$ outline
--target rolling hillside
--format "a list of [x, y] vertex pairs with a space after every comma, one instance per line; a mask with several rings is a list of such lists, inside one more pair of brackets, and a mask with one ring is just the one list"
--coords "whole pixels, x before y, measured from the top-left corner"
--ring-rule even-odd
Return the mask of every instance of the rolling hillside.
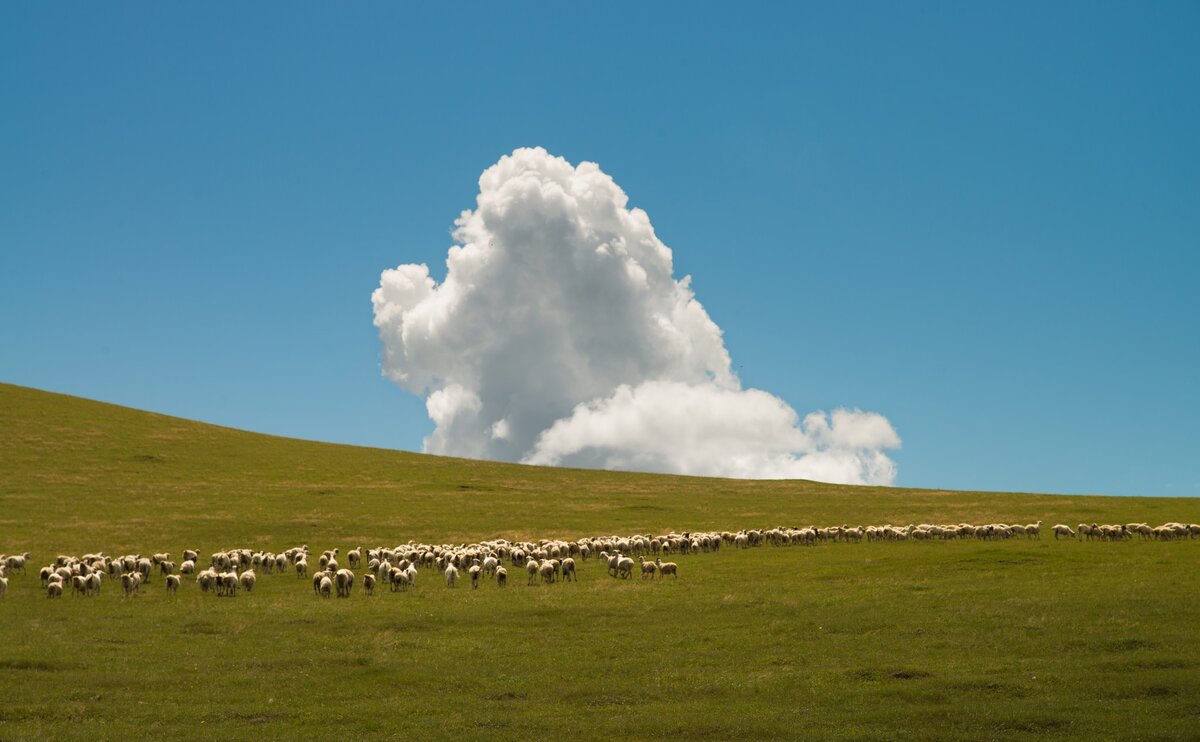
[[[157, 578], [132, 599], [110, 585], [95, 598], [46, 599], [35, 572], [13, 575], [0, 605], [0, 739], [483, 737], [575, 736], [585, 738], [1023, 738], [1043, 735], [1194, 739], [1200, 732], [1200, 591], [1194, 589], [1200, 542], [1057, 543], [1047, 534], [1041, 541], [829, 544], [678, 556], [678, 581], [613, 580], [593, 560], [581, 565], [579, 583], [527, 587], [521, 574], [509, 588], [449, 589], [427, 570], [412, 591], [323, 601], [292, 575], [261, 576], [255, 592], [227, 600], [201, 594], [190, 580], [170, 599]], [[0, 385], [0, 553], [31, 552], [35, 568], [62, 554], [179, 551], [245, 547], [278, 550], [304, 543], [320, 550], [416, 541], [449, 542], [841, 523], [1200, 521], [1200, 501], [846, 487], [801, 481], [757, 482], [528, 467], [269, 437], [10, 385]]]

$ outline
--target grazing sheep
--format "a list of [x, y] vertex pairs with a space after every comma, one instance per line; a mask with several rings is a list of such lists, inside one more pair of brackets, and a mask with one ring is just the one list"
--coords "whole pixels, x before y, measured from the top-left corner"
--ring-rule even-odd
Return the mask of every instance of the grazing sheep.
[[300, 560], [296, 561], [294, 567], [297, 577], [300, 578], [307, 576], [308, 563], [305, 559], [301, 558]]
[[333, 582], [328, 576], [324, 576], [322, 572], [322, 575], [318, 585], [317, 593], [319, 596], [327, 598], [331, 596], [333, 586]]
[[528, 575], [527, 585], [533, 585], [539, 572], [539, 568], [540, 566], [537, 560], [531, 558], [526, 561], [526, 568]]
[[363, 586], [364, 590], [368, 596], [372, 595], [376, 584], [376, 580], [375, 576], [368, 573], [369, 574], [364, 575], [363, 582]]
[[478, 565], [472, 565], [468, 570], [470, 577], [472, 589], [477, 589], [479, 585], [482, 568]]
[[102, 582], [102, 572], [94, 572], [86, 577], [86, 594], [91, 595], [97, 595], [100, 593]]
[[625, 579], [631, 578], [634, 564], [633, 560], [631, 558], [623, 556], [618, 553], [618, 559], [616, 567], [618, 576]]
[[445, 580], [448, 587], [455, 587], [456, 585], [458, 575], [458, 571], [453, 563], [447, 563], [444, 572]]
[[[503, 566], [498, 566], [496, 570], [496, 578], [498, 586], [502, 588], [506, 586], [507, 582], [507, 571]], [[0, 590], [0, 594], [2, 594], [2, 590]]]
[[47, 598], [61, 598], [63, 591], [61, 583], [55, 582], [51, 582], [47, 588]]
[[389, 572], [390, 587], [391, 591], [396, 592], [406, 589], [412, 584], [408, 571], [396, 569]]
[[169, 595], [176, 595], [178, 587], [180, 583], [180, 575], [168, 575], [166, 578], [166, 590]]
[[1076, 534], [1068, 525], [1062, 524], [1055, 524], [1052, 528], [1056, 541], [1061, 537], [1074, 538]]
[[253, 569], [251, 569], [243, 573], [240, 577], [241, 586], [247, 593], [252, 592], [256, 584], [256, 575]]
[[561, 569], [562, 577], [564, 581], [577, 581], [576, 569], [576, 565], [573, 558], [568, 557], [562, 560]]
[[666, 574], [670, 574], [677, 579], [677, 564], [672, 562], [661, 562], [661, 559], [656, 559], [655, 564], [659, 571], [660, 578], [665, 578]]
[[49, 566], [41, 568], [39, 575], [43, 589], [47, 586], [50, 576], [54, 574], [54, 568]]
[[180, 565], [179, 572], [182, 575], [194, 574], [196, 566], [194, 560], [186, 560]]
[[553, 583], [555, 580], [557, 561], [555, 560], [544, 560], [539, 567], [539, 574], [544, 582], [548, 584]]

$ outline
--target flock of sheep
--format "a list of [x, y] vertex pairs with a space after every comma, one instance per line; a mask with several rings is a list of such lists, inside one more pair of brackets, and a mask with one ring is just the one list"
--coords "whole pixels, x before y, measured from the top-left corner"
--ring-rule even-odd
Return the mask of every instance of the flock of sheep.
[[[346, 567], [340, 566], [338, 548], [321, 553], [310, 576], [310, 553], [306, 544], [277, 553], [240, 547], [210, 554], [208, 567], [199, 568], [200, 552], [196, 548], [184, 550], [179, 565], [167, 554], [110, 556], [100, 552], [77, 556], [61, 555], [38, 571], [46, 596], [58, 599], [68, 588], [73, 595], [96, 596], [106, 579], [120, 585], [123, 597], [135, 596], [156, 572], [162, 577], [168, 594], [175, 594], [186, 576], [193, 576], [200, 591], [226, 597], [254, 591], [259, 570], [266, 574], [290, 574], [310, 580], [315, 596], [349, 598], [357, 583], [370, 596], [380, 584], [397, 593], [414, 586], [419, 569], [435, 570], [450, 588], [456, 586], [463, 572], [474, 589], [489, 579], [504, 588], [508, 583], [508, 567], [526, 572], [528, 585], [577, 581], [576, 564], [595, 558], [604, 563], [611, 578], [630, 579], [637, 568], [642, 579], [678, 577], [678, 564], [661, 558], [673, 554], [699, 554], [719, 551], [723, 545], [737, 549], [763, 546], [812, 545], [823, 543], [1032, 538], [1041, 538], [1042, 521], [1032, 524], [926, 524], [753, 529], [734, 532], [692, 532], [651, 535], [588, 537], [572, 541], [544, 539], [534, 542], [497, 539], [466, 545], [408, 543], [392, 547], [352, 548], [345, 553]], [[1200, 537], [1200, 525], [1171, 522], [1154, 528], [1145, 523], [1056, 525], [1050, 529], [1056, 539], [1120, 541], [1138, 538], [1164, 541]], [[0, 555], [0, 598], [6, 593], [10, 574], [24, 573], [32, 555]], [[360, 584], [355, 570], [365, 570]]]

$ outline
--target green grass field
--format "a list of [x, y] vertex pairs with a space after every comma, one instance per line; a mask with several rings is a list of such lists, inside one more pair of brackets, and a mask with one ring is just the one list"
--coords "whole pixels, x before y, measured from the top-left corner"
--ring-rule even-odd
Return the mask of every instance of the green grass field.
[[614, 581], [595, 560], [581, 564], [578, 584], [527, 587], [518, 569], [509, 588], [449, 589], [428, 569], [408, 593], [318, 600], [305, 579], [260, 574], [256, 591], [229, 600], [201, 594], [190, 579], [171, 600], [158, 576], [131, 600], [110, 582], [99, 597], [47, 600], [35, 572], [58, 554], [151, 552], [244, 547], [280, 550], [306, 542], [313, 551], [418, 541], [453, 542], [756, 527], [921, 522], [1200, 522], [1200, 499], [1088, 497], [850, 487], [799, 481], [755, 482], [526, 467], [274, 438], [0, 384], [0, 553], [33, 552], [29, 575], [14, 574], [0, 606], [0, 739], [527, 738], [919, 738], [1012, 739], [1072, 736], [1143, 739], [1200, 739], [1200, 541], [1085, 543], [1035, 540], [830, 544], [678, 556], [680, 579]]

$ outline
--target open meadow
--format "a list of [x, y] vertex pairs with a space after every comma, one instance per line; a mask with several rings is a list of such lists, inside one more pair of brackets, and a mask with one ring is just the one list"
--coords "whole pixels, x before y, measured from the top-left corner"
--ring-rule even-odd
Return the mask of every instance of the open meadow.
[[[1041, 736], [1196, 740], [1200, 731], [1200, 540], [1055, 541], [1054, 523], [1200, 522], [1200, 500], [1092, 497], [837, 486], [803, 481], [742, 481], [518, 466], [276, 438], [0, 384], [0, 554], [32, 553], [27, 574], [11, 573], [0, 608], [0, 739], [529, 738], [921, 738], [1018, 739]], [[529, 540], [753, 528], [928, 523], [1032, 523], [1044, 521], [1041, 539], [825, 543], [673, 555], [679, 579], [613, 579], [597, 559], [579, 561], [578, 582], [527, 586], [523, 569], [510, 568], [510, 585], [448, 588], [435, 570], [423, 569], [411, 590], [322, 600], [305, 578], [260, 573], [254, 591], [227, 598], [201, 593], [190, 576], [172, 598], [157, 573], [130, 599], [110, 581], [98, 596], [48, 599], [36, 572], [58, 555], [201, 552], [243, 547], [277, 552], [306, 543], [313, 552], [416, 542], [464, 544], [489, 539]]]

